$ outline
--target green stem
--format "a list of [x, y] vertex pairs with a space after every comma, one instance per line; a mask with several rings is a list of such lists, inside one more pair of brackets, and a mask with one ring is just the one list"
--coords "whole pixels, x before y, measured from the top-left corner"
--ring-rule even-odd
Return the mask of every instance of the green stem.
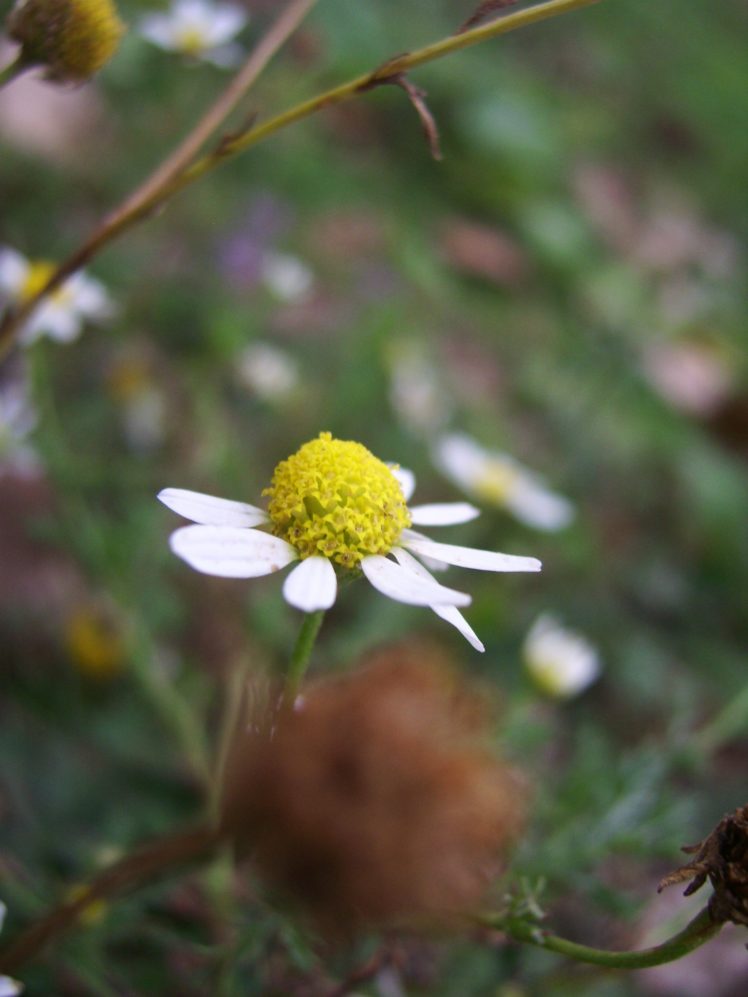
[[483, 25], [443, 39], [419, 49], [398, 56], [386, 62], [375, 70], [354, 78], [284, 112], [224, 143], [216, 150], [200, 159], [176, 181], [174, 192], [188, 185], [217, 166], [227, 158], [258, 143], [279, 130], [320, 110], [359, 95], [380, 83], [449, 54], [526, 26], [596, 3], [601, 0], [548, 0], [532, 7], [511, 13]]
[[311, 654], [325, 614], [324, 609], [305, 615], [304, 620], [293, 651], [286, 678], [283, 697], [286, 704], [292, 706], [295, 700], [308, 665]]
[[189, 167], [185, 164], [177, 171], [171, 168], [156, 173], [150, 180], [105, 219], [81, 246], [59, 265], [43, 288], [13, 311], [7, 312], [0, 322], [0, 360], [8, 352], [16, 334], [42, 300], [59, 288], [68, 277], [83, 267], [107, 245], [138, 222], [152, 215], [173, 196], [233, 156], [262, 141], [281, 129], [326, 107], [352, 98], [392, 78], [451, 53], [535, 23], [600, 2], [600, 0], [549, 0], [529, 8], [508, 14], [486, 24], [446, 38], [416, 50], [395, 57], [377, 68], [297, 105], [259, 125], [245, 129], [234, 136], [225, 136], [216, 149], [200, 158]]
[[660, 945], [644, 949], [631, 951], [613, 951], [594, 948], [559, 937], [527, 922], [495, 915], [483, 915], [479, 919], [483, 925], [500, 930], [516, 940], [552, 951], [578, 961], [611, 968], [628, 969], [640, 969], [652, 967], [677, 960], [707, 942], [721, 930], [722, 923], [713, 920], [706, 906], [682, 930]]
[[748, 686], [746, 686], [714, 717], [691, 737], [687, 746], [689, 751], [695, 757], [706, 757], [715, 752], [725, 742], [739, 735], [743, 735], [748, 727]]
[[165, 726], [172, 731], [177, 742], [184, 752], [191, 769], [203, 786], [209, 789], [213, 781], [206, 735], [201, 723], [189, 703], [175, 687], [173, 682], [163, 674], [156, 659], [156, 650], [144, 626], [135, 621], [130, 658], [131, 673], [137, 682], [144, 697], [161, 719]]
[[250, 664], [248, 656], [243, 656], [228, 675], [226, 682], [222, 720], [217, 742], [213, 775], [210, 789], [209, 812], [214, 819], [218, 820], [224, 787], [227, 763], [246, 707], [246, 689]]
[[31, 65], [19, 54], [15, 60], [14, 60], [0, 71], [0, 89], [10, 83], [24, 72], [31, 68]]

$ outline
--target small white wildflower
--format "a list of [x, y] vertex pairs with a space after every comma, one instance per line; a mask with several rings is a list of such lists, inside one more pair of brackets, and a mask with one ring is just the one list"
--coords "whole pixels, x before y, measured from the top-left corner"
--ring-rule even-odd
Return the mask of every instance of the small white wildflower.
[[646, 377], [662, 398], [678, 409], [695, 416], [705, 418], [717, 411], [730, 394], [734, 381], [734, 374], [726, 357], [722, 356], [715, 346], [694, 340], [680, 340], [673, 342], [655, 343], [646, 348], [643, 358], [643, 366]]
[[450, 434], [438, 440], [435, 450], [435, 461], [442, 471], [467, 493], [476, 498], [507, 509], [521, 522], [534, 528], [546, 531], [555, 531], [565, 527], [573, 520], [574, 510], [570, 501], [547, 488], [540, 477], [507, 454], [485, 450], [474, 440], [465, 434]]
[[388, 358], [391, 374], [389, 397], [392, 407], [406, 427], [417, 436], [429, 436], [443, 429], [450, 415], [450, 406], [445, 396], [445, 392], [438, 373], [425, 348], [417, 342], [412, 341], [404, 343], [399, 342], [392, 349]]
[[41, 471], [41, 463], [35, 451], [27, 442], [27, 438], [36, 426], [37, 420], [37, 413], [28, 395], [27, 386], [23, 381], [11, 380], [6, 384], [0, 383], [0, 475], [7, 472], [18, 476], [31, 477], [36, 476]]
[[281, 401], [289, 396], [299, 384], [299, 372], [297, 364], [289, 354], [270, 344], [258, 341], [251, 344], [242, 351], [237, 361], [237, 374], [240, 382], [256, 395], [266, 401]]
[[337, 572], [361, 571], [374, 588], [397, 602], [428, 607], [453, 626], [480, 652], [485, 648], [457, 608], [470, 604], [470, 596], [442, 586], [414, 555], [457, 566], [495, 572], [536, 572], [542, 567], [538, 559], [437, 543], [409, 527], [452, 525], [470, 521], [479, 514], [477, 509], [465, 502], [407, 506], [416, 482], [411, 472], [384, 464], [359, 443], [334, 439], [330, 433], [322, 433], [276, 467], [270, 486], [262, 492], [270, 498], [267, 511], [252, 505], [175, 488], [164, 489], [158, 497], [168, 507], [196, 524], [177, 529], [170, 539], [172, 551], [197, 571], [222, 577], [247, 578], [269, 575], [299, 561], [284, 582], [283, 595], [289, 604], [307, 613], [331, 608], [337, 596]]
[[526, 668], [536, 685], [545, 693], [555, 698], [570, 698], [580, 693], [598, 677], [600, 670], [599, 656], [596, 650], [586, 638], [565, 628], [551, 615], [543, 614], [534, 623], [527, 635], [523, 647], [523, 655]]
[[[60, 342], [70, 342], [79, 336], [86, 320], [101, 321], [113, 316], [114, 308], [107, 291], [99, 281], [80, 272], [73, 275], [42, 302], [20, 332], [20, 342], [27, 346], [45, 334]], [[48, 261], [30, 261], [14, 250], [7, 247], [0, 249], [0, 298], [11, 307], [21, 305], [42, 290], [56, 267]]]
[[[24, 988], [22, 984], [8, 976], [4, 975], [0, 975], [0, 997], [17, 997], [23, 992]], [[6, 905], [0, 900], [0, 932], [2, 930], [7, 910]]]
[[270, 291], [279, 299], [286, 302], [296, 301], [306, 296], [313, 284], [313, 274], [309, 267], [301, 260], [293, 255], [275, 252], [268, 252], [263, 257], [261, 268], [261, 278]]
[[139, 32], [149, 41], [163, 49], [176, 52], [194, 59], [208, 61], [222, 68], [230, 68], [240, 61], [242, 53], [241, 47], [230, 42], [244, 28], [249, 19], [247, 12], [235, 3], [212, 3], [207, 0], [174, 0], [168, 13], [147, 15], [139, 22]]

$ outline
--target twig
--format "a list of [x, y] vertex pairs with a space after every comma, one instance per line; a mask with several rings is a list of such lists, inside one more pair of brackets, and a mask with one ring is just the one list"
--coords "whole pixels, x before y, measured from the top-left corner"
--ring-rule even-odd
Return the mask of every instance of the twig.
[[394, 85], [399, 87], [405, 92], [418, 115], [433, 158], [437, 161], [442, 160], [438, 129], [434, 118], [425, 100], [427, 92], [410, 81], [404, 73], [400, 72], [383, 78], [379, 76], [360, 90], [367, 90], [384, 85]]
[[205, 143], [227, 118], [269, 62], [315, 4], [317, 0], [292, 0], [263, 37], [228, 86], [179, 145], [124, 201], [108, 214], [83, 245], [58, 266], [45, 285], [32, 297], [14, 310], [9, 310], [0, 322], [0, 360], [7, 354], [18, 331], [42, 300], [54, 292], [74, 273], [83, 267], [106, 245], [143, 218], [154, 212], [170, 195], [172, 186], [193, 160]]
[[483, 0], [472, 14], [457, 30], [456, 34], [461, 34], [482, 21], [492, 13], [514, 5], [519, 0]]
[[[8, 351], [17, 332], [43, 299], [62, 285], [66, 279], [86, 264], [105, 246], [140, 220], [153, 212], [173, 196], [210, 172], [227, 159], [261, 142], [276, 132], [325, 108], [353, 98], [385, 77], [404, 73], [449, 54], [517, 29], [600, 2], [600, 0], [548, 0], [542, 3], [456, 35], [451, 35], [432, 44], [393, 59], [373, 71], [350, 80], [243, 132], [233, 140], [229, 138], [215, 150], [204, 155], [190, 166], [171, 176], [167, 183], [144, 196], [142, 186], [137, 204], [125, 211], [117, 209], [101, 224], [81, 247], [60, 264], [43, 288], [20, 307], [6, 313], [0, 324], [0, 360]], [[312, 0], [298, 0], [292, 5], [305, 11]], [[285, 40], [278, 31], [273, 51]], [[275, 34], [276, 24], [269, 34]]]
[[253, 50], [244, 64], [230, 83], [182, 142], [124, 202], [104, 219], [103, 225], [118, 225], [121, 219], [137, 213], [162, 191], [190, 164], [208, 139], [222, 124], [244, 96], [273, 56], [298, 26], [317, 0], [293, 0]]
[[135, 888], [152, 882], [157, 878], [213, 852], [223, 839], [214, 827], [205, 826], [169, 835], [143, 846], [97, 875], [77, 897], [60, 905], [30, 927], [0, 953], [0, 972], [14, 973], [37, 955], [54, 939], [60, 936], [75, 925], [79, 918], [92, 903], [121, 895]]

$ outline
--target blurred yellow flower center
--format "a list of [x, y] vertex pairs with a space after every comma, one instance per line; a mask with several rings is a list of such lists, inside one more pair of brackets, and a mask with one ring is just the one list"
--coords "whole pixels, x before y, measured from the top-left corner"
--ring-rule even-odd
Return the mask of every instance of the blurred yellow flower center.
[[328, 432], [305, 444], [293, 455], [276, 466], [271, 484], [262, 494], [270, 497], [268, 510], [275, 534], [294, 546], [302, 558], [318, 555], [325, 556], [344, 567], [353, 568], [364, 556], [388, 553], [396, 543], [403, 529], [409, 526], [411, 521], [401, 488], [390, 468], [359, 443], [334, 439]]
[[489, 464], [480, 476], [476, 478], [473, 487], [476, 497], [489, 502], [499, 503], [504, 501], [511, 493], [519, 476], [518, 472], [510, 464], [497, 461]]
[[[22, 303], [31, 299], [43, 289], [56, 269], [53, 263], [46, 261], [37, 261], [30, 264], [25, 278], [19, 290], [19, 298]], [[50, 296], [59, 303], [70, 293], [63, 285]]]
[[206, 47], [206, 38], [203, 30], [197, 27], [186, 27], [179, 33], [178, 42], [178, 47], [180, 51], [186, 55], [192, 56], [196, 56], [202, 53]]
[[22, 44], [24, 58], [31, 63], [46, 64], [50, 78], [62, 81], [84, 81], [101, 68], [112, 56], [125, 29], [111, 0], [25, 0], [14, 8], [9, 19], [9, 34]]

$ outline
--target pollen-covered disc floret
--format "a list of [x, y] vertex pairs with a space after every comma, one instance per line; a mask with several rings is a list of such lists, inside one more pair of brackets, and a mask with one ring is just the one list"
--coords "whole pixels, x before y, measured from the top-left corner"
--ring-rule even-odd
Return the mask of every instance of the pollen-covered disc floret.
[[111, 0], [20, 0], [13, 9], [8, 21], [8, 34], [22, 44], [22, 58], [29, 64], [40, 64], [48, 67], [48, 78], [59, 81], [82, 82], [99, 70], [113, 55], [125, 29]]
[[411, 521], [402, 491], [390, 468], [359, 443], [334, 439], [330, 433], [321, 433], [319, 437], [305, 444], [294, 454], [276, 467], [271, 484], [263, 493], [270, 498], [268, 509], [273, 533], [290, 543], [302, 558], [321, 555], [346, 568], [355, 567], [364, 557], [389, 553]]

